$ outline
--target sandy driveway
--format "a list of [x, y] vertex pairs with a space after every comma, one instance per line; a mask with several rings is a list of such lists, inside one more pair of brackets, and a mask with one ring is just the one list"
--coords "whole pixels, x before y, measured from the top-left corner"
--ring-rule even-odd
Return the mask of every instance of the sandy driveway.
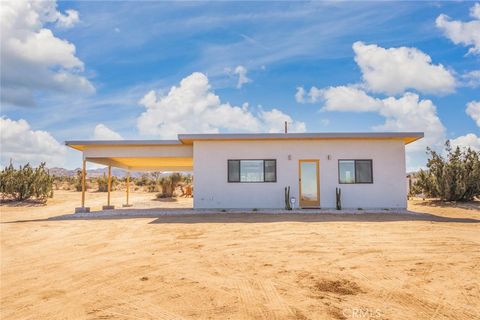
[[[234, 216], [176, 217], [51, 221], [42, 219], [71, 211], [78, 201], [78, 193], [62, 192], [47, 207], [1, 207], [1, 319], [480, 319], [480, 211], [477, 205], [454, 210], [450, 207], [425, 207], [421, 201], [412, 202], [411, 209], [432, 212], [449, 219], [426, 219], [392, 218], [385, 215], [315, 216], [268, 216], [252, 214]], [[104, 194], [89, 194], [91, 200], [101, 206]], [[151, 195], [137, 195], [146, 202]], [[119, 192], [113, 196], [121, 203]]]

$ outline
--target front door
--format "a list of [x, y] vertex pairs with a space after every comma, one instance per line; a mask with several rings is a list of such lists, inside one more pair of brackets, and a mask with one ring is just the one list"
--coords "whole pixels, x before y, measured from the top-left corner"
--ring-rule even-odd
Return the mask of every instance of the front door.
[[299, 160], [299, 179], [300, 207], [320, 207], [320, 203], [319, 170], [319, 160]]

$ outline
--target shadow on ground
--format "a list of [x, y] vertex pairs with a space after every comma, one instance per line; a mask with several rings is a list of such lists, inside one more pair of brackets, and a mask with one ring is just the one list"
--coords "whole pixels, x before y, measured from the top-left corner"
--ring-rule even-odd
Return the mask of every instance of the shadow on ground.
[[0, 200], [0, 207], [46, 207], [47, 205], [45, 201], [37, 200], [23, 200], [19, 201], [15, 200], [11, 200], [7, 199], [9, 200]]
[[75, 217], [72, 215], [66, 215], [53, 217], [46, 219], [21, 220], [5, 222], [2, 223], [17, 223], [45, 221], [100, 220], [135, 219], [144, 218], [150, 218], [155, 219], [148, 224], [191, 224], [214, 223], [266, 223], [289, 222], [300, 222], [304, 223], [311, 222], [387, 222], [410, 221], [422, 221], [444, 223], [480, 223], [480, 220], [471, 218], [463, 218], [445, 217], [422, 213], [372, 213], [350, 214], [314, 213], [309, 214], [297, 213], [282, 213], [278, 214], [264, 213], [203, 213], [181, 214], [175, 214], [173, 209], [171, 214], [154, 215], [152, 210], [151, 214], [139, 215], [129, 215], [95, 216], [95, 213], [87, 217]]
[[447, 202], [439, 200], [423, 200], [414, 204], [418, 205], [431, 207], [448, 208], [452, 208], [452, 207], [464, 209], [469, 210], [480, 210], [480, 201], [475, 201], [461, 202], [457, 201], [453, 202]]
[[181, 215], [176, 216], [172, 215], [161, 216], [149, 223], [154, 224], [179, 223], [193, 224], [198, 223], [264, 223], [287, 222], [330, 222], [343, 221], [347, 222], [351, 221], [358, 222], [384, 222], [407, 221], [455, 222], [460, 223], [480, 223], [480, 220], [467, 218], [456, 218], [444, 217], [427, 214], [373, 214], [368, 213], [356, 214], [272, 214], [250, 213], [220, 213], [218, 214], [203, 214]]

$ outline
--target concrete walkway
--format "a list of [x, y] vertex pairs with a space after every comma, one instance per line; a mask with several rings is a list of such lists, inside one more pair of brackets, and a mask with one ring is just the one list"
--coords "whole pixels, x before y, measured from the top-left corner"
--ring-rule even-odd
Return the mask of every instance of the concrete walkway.
[[248, 209], [200, 209], [178, 208], [150, 208], [138, 209], [132, 208], [128, 209], [124, 208], [122, 209], [106, 210], [90, 212], [91, 213], [79, 213], [64, 215], [58, 218], [86, 218], [109, 217], [148, 217], [184, 215], [219, 214], [231, 213], [234, 214], [246, 213], [269, 214], [347, 214], [418, 214], [418, 213], [402, 209], [370, 209], [366, 210], [350, 209], [341, 210], [331, 209], [296, 209], [292, 210], [276, 209], [260, 209], [256, 210]]

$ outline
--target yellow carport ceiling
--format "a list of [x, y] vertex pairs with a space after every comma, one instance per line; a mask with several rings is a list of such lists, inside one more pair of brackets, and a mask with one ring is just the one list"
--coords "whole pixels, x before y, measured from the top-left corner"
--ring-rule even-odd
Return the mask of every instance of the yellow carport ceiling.
[[85, 159], [90, 162], [91, 162], [108, 166], [109, 165], [119, 168], [136, 171], [193, 171], [193, 158], [189, 157], [89, 157]]
[[189, 167], [193, 166], [193, 158], [186, 158], [156, 157], [143, 157], [129, 158], [121, 157], [119, 158], [115, 157], [110, 159], [116, 162], [120, 163], [128, 167], [134, 168], [136, 167], [140, 168], [145, 167], [168, 167], [172, 166], [181, 167]]

